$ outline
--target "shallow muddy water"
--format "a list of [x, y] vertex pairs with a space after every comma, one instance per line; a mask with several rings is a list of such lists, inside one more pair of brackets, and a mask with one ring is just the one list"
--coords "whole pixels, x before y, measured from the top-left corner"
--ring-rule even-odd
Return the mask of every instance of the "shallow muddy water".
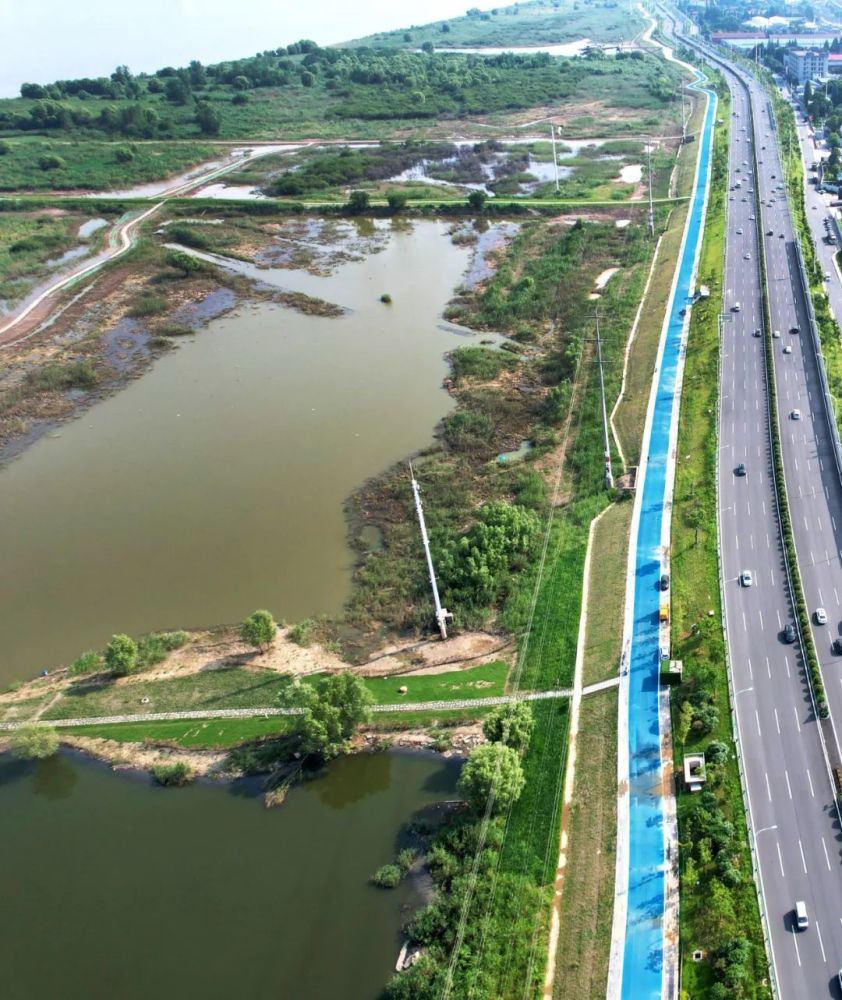
[[5, 1000], [56, 997], [132, 1000], [151, 997], [214, 1000], [229, 997], [376, 1000], [390, 976], [400, 947], [400, 926], [420, 901], [413, 885], [404, 883], [395, 890], [378, 890], [367, 883], [372, 872], [395, 857], [404, 825], [453, 795], [459, 763], [423, 755], [390, 753], [335, 760], [324, 777], [294, 788], [281, 808], [265, 809], [255, 783], [163, 789], [66, 755], [31, 765], [0, 756], [0, 851], [6, 860], [0, 916], [0, 962]]
[[[338, 319], [307, 316], [268, 302], [244, 307], [184, 341], [140, 379], [32, 447], [0, 473], [0, 633], [3, 637], [0, 683], [30, 676], [105, 643], [111, 634], [236, 621], [261, 606], [288, 620], [339, 611], [349, 591], [352, 556], [347, 544], [343, 503], [362, 482], [431, 442], [435, 425], [453, 404], [440, 384], [448, 371], [443, 355], [467, 339], [440, 324], [441, 312], [469, 262], [469, 250], [452, 244], [442, 223], [426, 222], [391, 232], [382, 251], [339, 266], [329, 278], [288, 270], [254, 270], [263, 280], [331, 300], [350, 310]], [[378, 300], [387, 291], [394, 299], [389, 307]]]

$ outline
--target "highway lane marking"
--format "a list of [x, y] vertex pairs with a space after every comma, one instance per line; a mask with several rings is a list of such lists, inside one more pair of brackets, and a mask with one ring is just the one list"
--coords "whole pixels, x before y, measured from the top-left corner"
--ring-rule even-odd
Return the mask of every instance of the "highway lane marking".
[[790, 780], [788, 776], [788, 772], [785, 768], [784, 772], [789, 798], [793, 799], [791, 787]]
[[755, 708], [755, 713], [756, 723], [758, 735], [759, 736], [761, 735], [761, 731], [758, 711]]
[[[744, 610], [742, 613], [744, 631], [747, 631], [747, 624]], [[842, 678], [840, 678], [840, 681], [842, 681]]]
[[831, 520], [832, 526], [834, 533], [837, 531], [837, 528], [834, 515], [831, 514]]
[[799, 838], [798, 842], [802, 863], [803, 870], [805, 875], [807, 874], [807, 868], [801, 839]]
[[753, 673], [752, 666], [750, 658], [747, 658], [747, 661], [749, 676], [750, 679], [753, 680]]
[[[799, 733], [801, 730], [800, 721], [798, 717], [798, 713], [797, 708], [793, 705], [793, 711], [795, 716], [796, 726]], [[789, 675], [788, 667], [787, 663], [787, 671]]]
[[771, 669], [770, 662], [768, 657], [766, 657], [767, 673], [770, 679], [771, 679]]
[[[819, 924], [817, 920], [815, 925], [823, 960], [826, 965], [827, 961], [822, 939]], [[805, 870], [806, 873], [806, 867]]]
[[809, 769], [806, 769], [807, 778], [812, 798], [815, 797], [815, 794], [811, 777]]
[[[779, 609], [776, 609], [776, 613], [778, 624], [780, 630], [783, 626], [780, 611]], [[761, 626], [762, 624], [762, 616], [761, 618]]]
[[759, 615], [761, 631], [762, 631], [763, 627], [763, 620], [762, 611], [758, 610], [758, 615]]
[[781, 732], [778, 714], [776, 708], [774, 708], [774, 712], [777, 732], [778, 732], [779, 736]]
[[750, 534], [750, 547], [753, 551], [754, 547], [754, 539], [753, 534]]
[[827, 847], [824, 836], [822, 834], [821, 839], [826, 860], [827, 867], [829, 871], [832, 870], [831, 864]]
[[[776, 841], [776, 845], [779, 863], [780, 868], [782, 877], [785, 877], [781, 851], [779, 841]], [[799, 963], [800, 965], [800, 958]]]
[[833, 590], [835, 599], [837, 606], [839, 603], [839, 596], [837, 590], [838, 589], [834, 586]]
[[771, 790], [768, 776], [768, 772], [764, 772], [767, 790], [767, 796], [770, 803], [772, 800]]
[[769, 536], [767, 531], [766, 536], [766, 547], [768, 548], [772, 547], [770, 545], [770, 541]]

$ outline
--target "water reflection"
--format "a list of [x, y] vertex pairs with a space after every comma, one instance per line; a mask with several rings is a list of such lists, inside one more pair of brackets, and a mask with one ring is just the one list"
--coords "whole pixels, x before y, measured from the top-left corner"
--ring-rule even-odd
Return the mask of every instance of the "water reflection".
[[37, 795], [51, 801], [57, 801], [70, 797], [78, 781], [77, 769], [65, 755], [56, 755], [50, 758], [34, 763], [30, 780], [32, 791]]

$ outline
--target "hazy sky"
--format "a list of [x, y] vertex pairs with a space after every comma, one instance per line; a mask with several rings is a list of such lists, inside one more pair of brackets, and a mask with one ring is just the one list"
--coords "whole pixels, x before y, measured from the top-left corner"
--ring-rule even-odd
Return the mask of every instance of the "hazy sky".
[[500, 4], [500, 0], [25, 0], [23, 0], [0, 0], [0, 97], [17, 95], [21, 81], [47, 83], [57, 79], [106, 75], [119, 64], [126, 64], [134, 71], [151, 71], [166, 65], [186, 65], [192, 57], [208, 63], [249, 55], [308, 37], [323, 45], [379, 31], [460, 15], [473, 5], [487, 10]]

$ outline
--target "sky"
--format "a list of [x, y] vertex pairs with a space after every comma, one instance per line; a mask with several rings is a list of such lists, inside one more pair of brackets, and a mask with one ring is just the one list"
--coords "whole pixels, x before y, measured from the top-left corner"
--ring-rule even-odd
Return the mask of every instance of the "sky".
[[108, 75], [119, 64], [127, 64], [133, 72], [151, 71], [167, 65], [185, 65], [195, 57], [205, 64], [246, 56], [308, 37], [323, 46], [372, 33], [464, 14], [468, 7], [487, 9], [500, 5], [500, 0], [21, 0], [19, 0], [0, 0], [0, 96], [17, 96], [21, 82], [49, 83], [56, 79]]

